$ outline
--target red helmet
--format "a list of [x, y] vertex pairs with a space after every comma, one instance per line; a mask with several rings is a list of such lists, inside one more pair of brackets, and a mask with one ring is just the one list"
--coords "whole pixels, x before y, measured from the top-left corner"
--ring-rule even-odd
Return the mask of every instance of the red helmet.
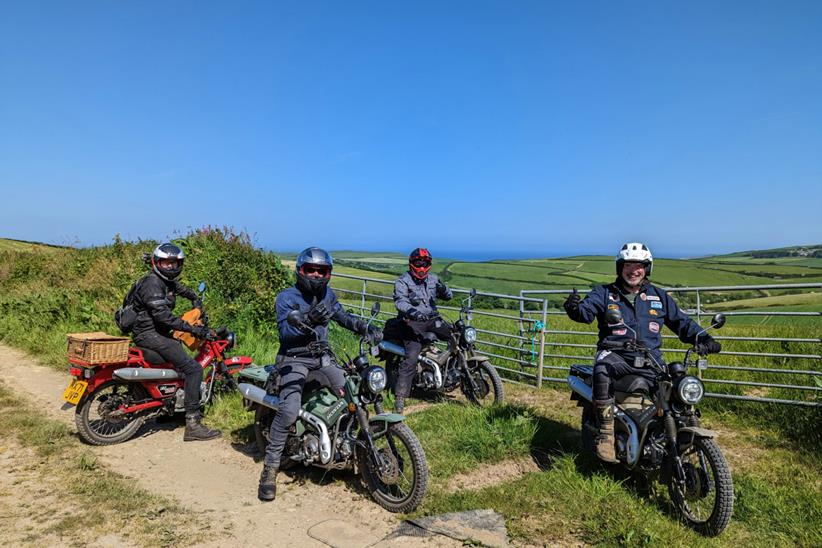
[[432, 262], [432, 256], [426, 248], [415, 248], [409, 256], [409, 271], [412, 276], [420, 280], [426, 279], [431, 268]]

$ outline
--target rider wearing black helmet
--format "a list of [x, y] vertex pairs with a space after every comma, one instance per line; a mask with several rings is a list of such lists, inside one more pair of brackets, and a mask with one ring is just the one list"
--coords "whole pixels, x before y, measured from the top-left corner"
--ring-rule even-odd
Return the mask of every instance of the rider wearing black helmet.
[[[296, 284], [280, 292], [276, 299], [276, 314], [278, 325], [280, 346], [276, 362], [279, 378], [279, 407], [271, 426], [257, 496], [264, 501], [274, 500], [276, 495], [276, 479], [289, 429], [296, 421], [301, 404], [302, 391], [308, 375], [311, 371], [335, 392], [342, 395], [345, 380], [342, 372], [337, 366], [327, 345], [328, 325], [331, 320], [356, 333], [367, 336], [373, 344], [382, 339], [382, 332], [346, 311], [338, 301], [334, 292], [329, 286], [333, 265], [330, 254], [319, 248], [311, 247], [298, 254], [296, 265]], [[299, 310], [310, 328], [293, 326], [287, 322], [289, 311]]]
[[138, 347], [154, 352], [164, 361], [172, 364], [176, 370], [184, 375], [184, 403], [186, 418], [184, 441], [208, 440], [220, 436], [220, 432], [204, 426], [201, 421], [200, 406], [200, 389], [203, 378], [203, 367], [183, 349], [181, 343], [171, 337], [174, 330], [192, 333], [196, 338], [204, 339], [212, 336], [212, 332], [204, 326], [193, 326], [173, 314], [177, 294], [190, 300], [196, 309], [203, 305], [195, 292], [181, 284], [177, 279], [182, 271], [185, 257], [183, 251], [176, 244], [164, 243], [155, 248], [149, 259], [151, 271], [133, 285], [129, 293], [133, 298], [133, 307], [137, 315], [133, 330], [133, 340]]
[[[583, 301], [575, 289], [565, 302], [564, 307], [569, 318], [579, 323], [590, 323], [596, 318], [599, 329], [599, 340], [593, 375], [593, 398], [600, 424], [595, 449], [600, 459], [617, 463], [614, 446], [614, 432], [612, 380], [629, 375], [645, 376], [653, 381], [654, 375], [645, 368], [633, 367], [633, 359], [637, 354], [625, 349], [614, 350], [612, 344], [635, 339], [649, 349], [657, 362], [663, 363], [661, 330], [663, 325], [675, 332], [684, 343], [694, 344], [696, 335], [701, 331], [700, 326], [681, 310], [667, 292], [651, 283], [649, 279], [653, 268], [653, 258], [649, 249], [643, 243], [633, 242], [622, 246], [616, 258], [616, 279], [612, 284], [595, 286]], [[705, 353], [719, 353], [722, 345], [705, 333], [699, 336], [699, 351]], [[624, 322], [619, 324], [609, 324], [606, 317], [608, 309], [619, 310]]]
[[405, 350], [405, 356], [399, 367], [395, 389], [395, 412], [402, 413], [404, 409], [404, 403], [410, 392], [418, 358], [422, 348], [422, 338], [427, 333], [434, 333], [440, 340], [449, 336], [449, 325], [439, 317], [436, 305], [436, 299], [450, 300], [453, 296], [451, 291], [436, 275], [430, 272], [433, 258], [427, 248], [415, 248], [409, 256], [409, 270], [400, 277], [395, 283], [393, 295], [400, 322], [393, 324], [398, 326], [396, 337], [402, 340]]

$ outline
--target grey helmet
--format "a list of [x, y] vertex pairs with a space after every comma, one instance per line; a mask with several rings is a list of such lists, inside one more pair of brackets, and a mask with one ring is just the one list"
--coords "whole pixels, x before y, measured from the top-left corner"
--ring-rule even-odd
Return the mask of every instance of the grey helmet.
[[[177, 278], [181, 274], [185, 258], [184, 253], [181, 248], [171, 243], [164, 243], [157, 246], [152, 253], [150, 261], [151, 265], [153, 271], [164, 280], [171, 281]], [[158, 261], [170, 259], [176, 260], [175, 266], [161, 266]]]
[[[304, 250], [297, 256], [296, 265], [297, 288], [304, 293], [312, 295], [320, 298], [324, 297], [326, 288], [330, 280], [333, 266], [333, 260], [330, 254], [324, 250], [317, 247], [311, 247]], [[322, 276], [308, 276], [309, 271], [319, 272]]]

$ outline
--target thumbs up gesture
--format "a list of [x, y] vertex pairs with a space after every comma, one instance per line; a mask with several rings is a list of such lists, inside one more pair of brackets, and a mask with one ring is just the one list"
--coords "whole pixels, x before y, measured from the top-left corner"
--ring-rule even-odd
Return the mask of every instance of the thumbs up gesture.
[[563, 306], [567, 313], [575, 312], [578, 308], [581, 300], [581, 298], [576, 288], [574, 288], [572, 292], [565, 301]]

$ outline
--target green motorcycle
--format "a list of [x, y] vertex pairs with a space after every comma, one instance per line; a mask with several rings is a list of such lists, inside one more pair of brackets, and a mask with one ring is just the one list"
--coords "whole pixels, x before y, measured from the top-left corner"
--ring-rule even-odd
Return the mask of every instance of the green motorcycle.
[[[326, 355], [346, 373], [345, 392], [341, 397], [312, 379], [311, 375], [307, 378], [298, 419], [286, 442], [281, 469], [286, 469], [297, 465], [314, 466], [330, 470], [358, 469], [368, 489], [379, 505], [391, 512], [410, 512], [419, 506], [426, 492], [429, 474], [424, 450], [402, 415], [383, 412], [381, 394], [387, 384], [384, 368], [369, 365], [366, 349], [370, 347], [362, 337], [357, 357], [342, 363], [328, 347]], [[243, 371], [242, 378], [252, 381], [238, 384], [247, 406], [255, 411], [254, 431], [258, 447], [263, 451], [268, 443], [270, 427], [279, 405], [277, 374], [271, 375], [274, 366]], [[287, 318], [290, 324], [311, 330], [299, 311], [292, 311]], [[371, 310], [370, 325], [379, 311], [379, 303], [375, 303]], [[376, 414], [369, 416], [368, 408], [374, 406]]]

